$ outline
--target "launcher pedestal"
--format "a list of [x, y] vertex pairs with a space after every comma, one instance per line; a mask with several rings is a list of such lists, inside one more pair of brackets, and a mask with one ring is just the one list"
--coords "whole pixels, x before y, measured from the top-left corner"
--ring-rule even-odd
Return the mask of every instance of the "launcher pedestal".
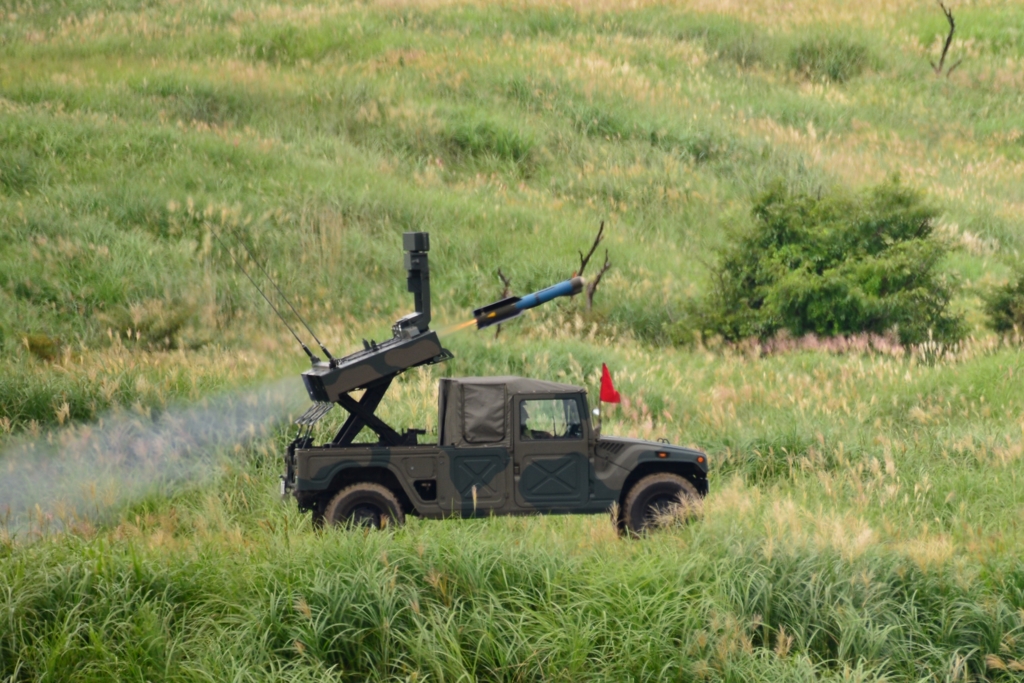
[[[413, 232], [403, 234], [408, 290], [414, 294], [416, 311], [399, 319], [392, 328], [393, 338], [379, 344], [365, 341], [362, 350], [345, 357], [318, 363], [302, 374], [303, 382], [314, 405], [295, 423], [307, 427], [306, 438], [314, 425], [337, 403], [350, 414], [332, 442], [331, 446], [349, 446], [365, 426], [378, 434], [380, 444], [388, 446], [415, 445], [417, 436], [424, 430], [409, 430], [400, 434], [374, 414], [395, 377], [411, 368], [443, 362], [454, 356], [442, 347], [435, 331], [429, 330], [430, 315], [429, 260], [429, 233]], [[358, 400], [350, 392], [365, 390]]]

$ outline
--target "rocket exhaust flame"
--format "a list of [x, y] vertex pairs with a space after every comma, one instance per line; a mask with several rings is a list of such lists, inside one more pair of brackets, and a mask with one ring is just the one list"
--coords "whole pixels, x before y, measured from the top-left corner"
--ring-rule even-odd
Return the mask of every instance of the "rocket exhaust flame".
[[445, 327], [438, 331], [440, 335], [455, 333], [466, 329], [476, 324], [476, 319], [472, 319], [461, 323], [452, 324]]

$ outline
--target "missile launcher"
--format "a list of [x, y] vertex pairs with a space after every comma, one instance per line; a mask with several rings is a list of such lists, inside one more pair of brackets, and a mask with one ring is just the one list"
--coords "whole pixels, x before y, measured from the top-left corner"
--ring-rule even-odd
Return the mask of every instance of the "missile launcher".
[[[400, 434], [375, 416], [374, 412], [396, 376], [411, 368], [443, 362], [453, 357], [441, 344], [436, 332], [428, 329], [431, 318], [429, 276], [429, 234], [424, 232], [408, 232], [403, 235], [408, 290], [414, 294], [415, 311], [399, 319], [392, 327], [393, 337], [381, 343], [364, 341], [364, 349], [344, 357], [315, 363], [312, 368], [302, 373], [303, 382], [314, 405], [301, 419], [301, 424], [310, 427], [330, 410], [324, 404], [340, 404], [351, 415], [331, 443], [336, 446], [348, 445], [365, 425], [378, 434], [382, 443], [388, 445], [415, 444], [419, 429]], [[358, 390], [366, 390], [358, 401], [348, 394]]]
[[[444, 348], [436, 332], [430, 329], [429, 233], [409, 232], [403, 234], [404, 262], [407, 273], [407, 288], [414, 296], [415, 311], [399, 319], [392, 327], [392, 338], [380, 343], [364, 340], [364, 348], [347, 356], [323, 361], [311, 354], [312, 367], [302, 373], [302, 380], [313, 405], [296, 423], [305, 428], [305, 436], [298, 437], [295, 445], [307, 442], [313, 426], [337, 404], [350, 414], [330, 444], [335, 447], [351, 445], [361, 430], [366, 426], [378, 434], [380, 446], [415, 445], [422, 430], [409, 429], [400, 434], [374, 414], [395, 377], [408, 369], [443, 362], [452, 358], [451, 352]], [[510, 297], [475, 310], [473, 323], [480, 329], [517, 317], [525, 311], [562, 296], [571, 296], [582, 291], [584, 283], [580, 277], [574, 277], [545, 289], [520, 297]], [[350, 394], [361, 389], [364, 393], [358, 400]]]

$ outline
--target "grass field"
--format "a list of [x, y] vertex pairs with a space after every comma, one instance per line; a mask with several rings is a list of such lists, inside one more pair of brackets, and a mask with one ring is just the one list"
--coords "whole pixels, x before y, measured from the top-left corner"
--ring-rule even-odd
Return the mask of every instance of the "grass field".
[[[947, 27], [939, 7], [927, 1], [586, 2], [270, 3], [259, 0], [6, 2], [0, 10], [0, 477], [65, 444], [68, 425], [148, 417], [226, 392], [266, 385], [305, 367], [301, 353], [233, 262], [244, 238], [336, 354], [386, 336], [391, 322], [410, 309], [400, 255], [402, 231], [430, 231], [435, 328], [463, 321], [473, 307], [499, 298], [498, 267], [525, 293], [570, 276], [603, 220], [610, 263], [591, 311], [579, 299], [538, 310], [493, 335], [467, 332], [444, 337], [456, 359], [402, 379], [381, 412], [397, 425], [434, 427], [437, 376], [510, 373], [597, 386], [599, 364], [608, 362], [626, 402], [607, 416], [604, 432], [670, 439], [708, 451], [712, 486], [699, 521], [634, 541], [619, 539], [604, 516], [412, 521], [399, 531], [321, 533], [275, 494], [286, 430], [255, 435], [243, 448], [221, 445], [204, 476], [137, 492], [107, 462], [79, 484], [93, 496], [85, 516], [59, 504], [63, 482], [37, 481], [40, 504], [27, 526], [9, 521], [0, 529], [0, 681], [478, 680], [1021, 680], [1024, 676], [1024, 397], [1021, 340], [987, 332], [981, 297], [1016, 274], [1024, 242], [1024, 7], [993, 0], [953, 6], [958, 28], [947, 65], [963, 60], [947, 78], [932, 73]], [[778, 340], [768, 347], [693, 339], [682, 310], [707, 291], [717, 250], [750, 225], [752, 201], [774, 181], [805, 192], [870, 187], [893, 175], [926, 193], [952, 250], [942, 269], [963, 284], [954, 304], [972, 332], [960, 345], [901, 348], [884, 339]]]

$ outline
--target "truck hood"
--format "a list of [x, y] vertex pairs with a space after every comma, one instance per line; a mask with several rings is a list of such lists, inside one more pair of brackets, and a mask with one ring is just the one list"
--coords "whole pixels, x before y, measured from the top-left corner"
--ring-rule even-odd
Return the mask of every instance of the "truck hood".
[[706, 476], [709, 465], [707, 456], [703, 452], [690, 448], [659, 442], [641, 439], [609, 436], [601, 436], [597, 443], [597, 453], [625, 470], [630, 471], [645, 463], [662, 463], [667, 466], [674, 467], [681, 466], [694, 467]]
[[640, 447], [644, 450], [661, 451], [667, 452], [672, 455], [689, 456], [696, 458], [698, 456], [706, 456], [704, 452], [693, 449], [668, 443], [635, 438], [600, 435], [598, 442], [599, 448], [603, 445], [609, 450], [616, 452], [622, 452], [628, 446]]

